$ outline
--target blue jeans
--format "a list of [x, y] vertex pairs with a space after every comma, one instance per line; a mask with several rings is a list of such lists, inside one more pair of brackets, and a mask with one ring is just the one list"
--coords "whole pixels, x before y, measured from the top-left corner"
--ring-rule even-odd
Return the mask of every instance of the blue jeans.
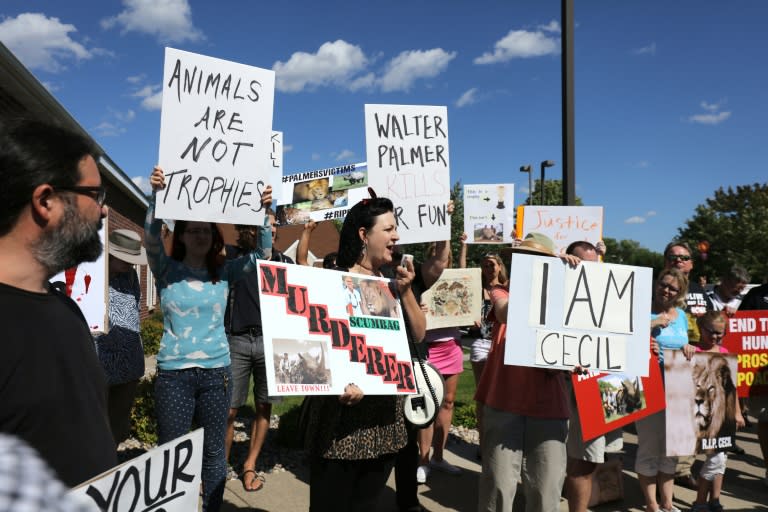
[[201, 368], [192, 368], [180, 370], [159, 370], [155, 385], [155, 409], [158, 422], [159, 444], [165, 443], [188, 433], [194, 421], [197, 426], [204, 428], [204, 437], [202, 471], [203, 495], [203, 512], [217, 512], [221, 507], [226, 479], [225, 440], [226, 423], [231, 399], [231, 368], [227, 367], [211, 369]]

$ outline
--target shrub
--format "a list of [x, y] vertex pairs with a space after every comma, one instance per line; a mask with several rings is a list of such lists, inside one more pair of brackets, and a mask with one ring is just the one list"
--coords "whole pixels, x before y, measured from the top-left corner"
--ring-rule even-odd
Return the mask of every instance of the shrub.
[[464, 404], [454, 409], [453, 420], [453, 425], [462, 426], [468, 428], [477, 428], [475, 402]]
[[131, 436], [143, 443], [156, 444], [158, 439], [156, 418], [155, 413], [154, 388], [155, 375], [151, 377], [140, 381], [137, 389], [137, 393], [133, 408], [131, 412]]
[[141, 322], [140, 329], [140, 333], [144, 348], [145, 355], [156, 355], [159, 350], [160, 342], [163, 332], [163, 318], [161, 310], [158, 308], [148, 317]]

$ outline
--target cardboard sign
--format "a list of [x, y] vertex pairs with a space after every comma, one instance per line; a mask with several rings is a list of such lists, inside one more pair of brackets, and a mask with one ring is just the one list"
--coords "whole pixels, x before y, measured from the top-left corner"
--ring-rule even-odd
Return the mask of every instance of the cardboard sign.
[[737, 390], [740, 397], [768, 395], [768, 311], [739, 311], [727, 319], [727, 333], [723, 340], [722, 345], [738, 356]]
[[70, 491], [79, 501], [88, 501], [96, 505], [98, 509], [113, 512], [126, 512], [138, 510], [163, 510], [167, 512], [186, 512], [198, 509], [201, 477], [203, 448], [203, 428], [157, 447], [136, 458], [115, 467]]
[[428, 309], [426, 313], [427, 329], [473, 325], [475, 321], [480, 319], [482, 302], [482, 296], [481, 268], [471, 268], [469, 269], [445, 269], [438, 280], [426, 291], [422, 295], [421, 302], [427, 305]]
[[680, 456], [729, 450], [735, 443], [736, 425], [735, 415], [737, 394], [735, 384], [737, 361], [736, 355], [704, 352], [696, 353], [689, 362], [681, 351], [665, 349], [664, 354], [664, 363], [666, 402], [666, 456]]
[[273, 197], [279, 199], [283, 194], [282, 182], [283, 174], [283, 132], [273, 130], [270, 139], [270, 156], [269, 177], [267, 184], [272, 186], [273, 190]]
[[514, 209], [514, 184], [473, 185], [465, 185], [463, 194], [464, 206], [464, 231], [468, 237], [466, 243], [488, 244], [511, 243], [514, 239], [515, 214]]
[[304, 224], [311, 219], [316, 221], [344, 219], [350, 207], [365, 198], [370, 197], [368, 190], [368, 171], [365, 163], [359, 163], [286, 175], [282, 179], [283, 194], [281, 204], [277, 209], [277, 219], [280, 224]]
[[347, 383], [354, 382], [368, 395], [411, 394], [416, 390], [405, 324], [400, 303], [391, 293], [387, 279], [296, 265], [259, 261], [261, 311], [270, 313], [262, 316], [269, 395], [341, 395]]
[[558, 253], [564, 253], [566, 248], [574, 241], [586, 241], [595, 244], [602, 239], [603, 215], [603, 207], [581, 206], [520, 206], [518, 210], [516, 229], [517, 237], [523, 239], [528, 233], [537, 232], [547, 235], [555, 243]]
[[663, 383], [657, 357], [653, 355], [649, 362], [649, 373], [648, 377], [618, 373], [609, 373], [591, 372], [587, 375], [572, 376], [573, 388], [578, 406], [580, 423], [584, 441], [590, 440], [664, 409], [665, 399]]
[[650, 333], [650, 314], [652, 279], [650, 268], [591, 262], [583, 262], [573, 269], [557, 258], [512, 253], [510, 283], [514, 283], [515, 292], [510, 294], [507, 321], [512, 342], [506, 343], [505, 364], [548, 368], [570, 369], [577, 365], [594, 370], [625, 373], [641, 376], [648, 376], [647, 352]]
[[274, 97], [274, 71], [267, 70], [166, 47], [164, 70], [159, 162], [165, 173], [166, 188], [158, 192], [156, 202], [156, 217], [167, 219], [207, 221], [259, 225], [263, 224], [264, 210], [259, 199], [270, 178], [270, 143]]
[[102, 253], [95, 262], [84, 262], [52, 277], [49, 281], [53, 283], [64, 283], [66, 294], [73, 299], [81, 310], [87, 322], [92, 333], [107, 333], [109, 329], [108, 308], [109, 299], [108, 266], [108, 251], [107, 224], [106, 219], [99, 233], [104, 249]]
[[450, 238], [450, 217], [446, 211], [451, 191], [447, 111], [447, 107], [394, 105], [367, 105], [365, 107], [366, 147], [370, 184], [378, 196], [390, 198], [394, 204], [401, 244], [446, 240]]

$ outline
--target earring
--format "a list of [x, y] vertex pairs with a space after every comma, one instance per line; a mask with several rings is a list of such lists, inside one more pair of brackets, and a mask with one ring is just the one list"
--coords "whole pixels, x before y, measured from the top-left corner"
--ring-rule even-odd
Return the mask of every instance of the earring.
[[362, 255], [365, 256], [367, 252], [367, 242], [365, 241], [364, 240], [363, 245], [361, 252]]

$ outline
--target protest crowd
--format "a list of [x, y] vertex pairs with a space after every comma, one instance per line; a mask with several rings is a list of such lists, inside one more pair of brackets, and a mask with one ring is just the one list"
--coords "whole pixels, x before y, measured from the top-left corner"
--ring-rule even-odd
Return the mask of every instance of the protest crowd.
[[[154, 212], [168, 182], [161, 166], [150, 172], [152, 192], [143, 235], [123, 228], [109, 232], [108, 271], [109, 333], [93, 336], [75, 302], [50, 280], [55, 274], [102, 255], [99, 231], [108, 212], [95, 149], [82, 137], [45, 122], [19, 121], [0, 125], [0, 290], [6, 345], [0, 365], [0, 510], [106, 510], [108, 501], [84, 503], [65, 492], [117, 466], [117, 448], [129, 435], [129, 416], [145, 366], [139, 330], [140, 291], [133, 265], [148, 264], [154, 274], [164, 323], [153, 393], [160, 445], [203, 427], [199, 499], [204, 512], [221, 510], [237, 413], [252, 391], [256, 407], [246, 460], [234, 469], [245, 491], [258, 492], [269, 484], [256, 466], [268, 434], [272, 405], [281, 399], [269, 391], [267, 372], [272, 367], [276, 381], [286, 386], [332, 385], [325, 352], [300, 353], [266, 348], [265, 334], [270, 317], [289, 313], [266, 308], [263, 296], [269, 278], [261, 274], [261, 262], [274, 262], [273, 271], [305, 264], [315, 222], [310, 219], [299, 239], [296, 262], [273, 247], [278, 233], [272, 186], [264, 187], [256, 203], [265, 220], [260, 226], [237, 224], [238, 246], [225, 246], [218, 223], [205, 220], [176, 220], [168, 248], [164, 243], [165, 224]], [[394, 470], [399, 511], [425, 510], [418, 500], [418, 486], [440, 476], [461, 474], [463, 470], [444, 458], [464, 356], [461, 327], [469, 327], [479, 439], [478, 511], [511, 511], [518, 491], [525, 495], [526, 511], [556, 512], [564, 495], [570, 511], [587, 511], [595, 475], [622, 446], [621, 426], [588, 437], [582, 428], [592, 415], [621, 418], [650, 405], [649, 388], [640, 396], [640, 375], [596, 389], [597, 409], [585, 409], [576, 388], [599, 374], [586, 364], [510, 364], [507, 357], [521, 338], [522, 326], [508, 322], [521, 308], [518, 298], [528, 288], [512, 277], [515, 258], [532, 257], [544, 268], [566, 272], [601, 268], [606, 246], [577, 239], [561, 252], [550, 237], [538, 232], [524, 233], [506, 245], [492, 239], [493, 250], [479, 260], [479, 301], [473, 325], [429, 327], [430, 308], [423, 297], [440, 289], [440, 278], [455, 269], [467, 269], [468, 233], [461, 234], [455, 266], [450, 240], [433, 242], [422, 262], [407, 258], [398, 229], [397, 204], [368, 187], [365, 198], [347, 205], [337, 251], [328, 254], [317, 272], [338, 273], [338, 290], [325, 290], [342, 298], [347, 315], [385, 318], [373, 325], [404, 329], [414, 373], [421, 372], [419, 361], [431, 364], [443, 390], [429, 419], [419, 422], [403, 413], [412, 404], [409, 393], [369, 394], [363, 381], [342, 383], [337, 394], [307, 395], [301, 406], [300, 430], [310, 470], [309, 510], [374, 511]], [[743, 293], [753, 277], [737, 264], [709, 290], [692, 280], [693, 252], [684, 241], [671, 241], [664, 251], [665, 268], [650, 280], [648, 319], [649, 338], [639, 349], [672, 398], [680, 381], [670, 368], [693, 366], [697, 409], [693, 419], [706, 429], [718, 414], [732, 432], [717, 431], [687, 452], [670, 450], [669, 417], [663, 406], [634, 422], [639, 441], [635, 469], [647, 512], [675, 512], [674, 486], [694, 487], [698, 495], [690, 510], [719, 512], [728, 452], [740, 454], [734, 430], [756, 421], [764, 465], [768, 451], [768, 400], [759, 395], [737, 400], [722, 342], [733, 316], [745, 310], [768, 310], [768, 283]], [[461, 292], [455, 301], [438, 303], [446, 311], [456, 311], [469, 294]], [[178, 461], [173, 478], [186, 479], [185, 465]], [[717, 385], [731, 402], [717, 402]], [[711, 369], [696, 373], [703, 356]], [[703, 465], [697, 475], [692, 471], [698, 454]], [[399, 366], [400, 386], [410, 385]], [[292, 284], [282, 294], [301, 293]], [[454, 205], [449, 200], [444, 210], [452, 216]], [[275, 288], [287, 285], [275, 274]]]

